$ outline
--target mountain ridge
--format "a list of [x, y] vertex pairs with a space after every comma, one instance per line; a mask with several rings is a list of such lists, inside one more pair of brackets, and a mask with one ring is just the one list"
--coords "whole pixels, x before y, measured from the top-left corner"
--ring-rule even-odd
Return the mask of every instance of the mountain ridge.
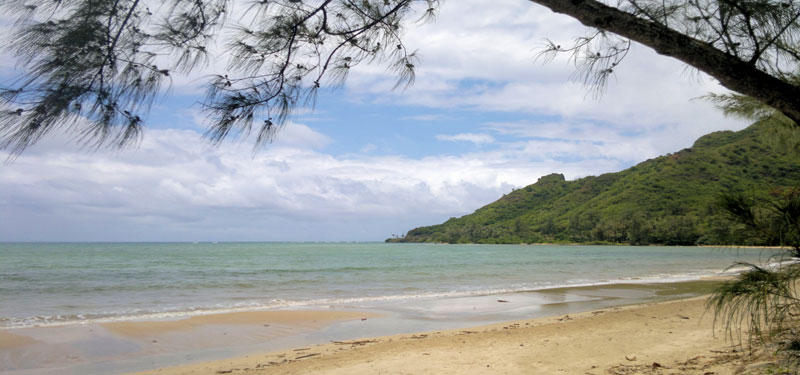
[[739, 229], [725, 221], [725, 215], [716, 203], [721, 193], [735, 192], [764, 197], [777, 187], [792, 188], [800, 185], [800, 157], [791, 150], [780, 146], [772, 138], [778, 125], [762, 120], [740, 131], [717, 131], [698, 138], [692, 147], [644, 161], [626, 170], [567, 181], [562, 174], [556, 173], [540, 177], [536, 183], [517, 189], [468, 215], [450, 219], [441, 224], [412, 229], [404, 237], [387, 239], [388, 242], [501, 243], [596, 243], [685, 245], [704, 244], [756, 244], [736, 233]]

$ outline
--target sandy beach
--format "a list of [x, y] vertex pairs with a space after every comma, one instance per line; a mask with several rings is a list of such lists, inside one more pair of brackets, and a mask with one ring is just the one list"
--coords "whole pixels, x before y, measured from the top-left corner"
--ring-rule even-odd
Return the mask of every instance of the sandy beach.
[[[5, 375], [234, 374], [662, 374], [733, 374], [750, 365], [719, 331], [713, 332], [712, 316], [705, 316], [704, 297], [736, 270], [721, 271], [736, 261], [757, 261], [772, 253], [761, 249], [731, 251], [695, 248], [573, 247], [396, 246], [368, 244], [323, 246], [300, 244], [275, 245], [247, 244], [225, 245], [226, 252], [215, 246], [156, 245], [96, 247], [97, 257], [126, 265], [127, 272], [108, 271], [102, 262], [87, 265], [71, 263], [82, 246], [42, 246], [41, 262], [53, 257], [65, 266], [41, 278], [41, 267], [27, 257], [24, 246], [17, 250], [18, 260], [31, 268], [6, 290], [19, 290], [0, 306], [0, 372]], [[184, 253], [202, 258], [206, 268], [185, 264]], [[81, 282], [83, 273], [91, 275], [91, 282]]]
[[713, 330], [713, 317], [705, 313], [705, 296], [719, 282], [719, 278], [696, 281], [659, 284], [621, 284], [551, 289], [531, 292], [394, 302], [363, 309], [343, 307], [323, 309], [247, 311], [199, 315], [175, 319], [135, 320], [9, 330], [0, 330], [0, 371], [11, 375], [112, 374], [437, 374], [503, 373], [508, 374], [733, 374], [742, 366], [741, 352], [725, 341], [723, 332]]
[[328, 311], [310, 310], [306, 311], [252, 311], [192, 316], [184, 319], [150, 321], [142, 320], [49, 327], [38, 327], [14, 330], [0, 330], [0, 373], [29, 375], [72, 374], [116, 374], [139, 370], [149, 362], [153, 367], [168, 363], [183, 363], [238, 355], [244, 350], [249, 351], [259, 347], [272, 350], [302, 343], [294, 339], [341, 322], [370, 319], [378, 315], [369, 312], [338, 310]]
[[705, 312], [705, 296], [688, 299], [610, 308], [588, 312], [536, 319], [515, 321], [472, 328], [349, 340], [264, 354], [190, 365], [165, 368], [138, 373], [168, 375], [195, 374], [560, 374], [734, 374], [746, 368], [745, 354], [725, 340], [722, 330], [713, 330], [713, 317]]
[[292, 328], [318, 329], [334, 322], [359, 318], [364, 319], [375, 316], [374, 314], [351, 311], [252, 311], [221, 314], [202, 315], [180, 320], [156, 321], [139, 321], [104, 323], [100, 325], [107, 330], [121, 336], [139, 339], [164, 335], [173, 332], [189, 331], [211, 325], [228, 325], [259, 326], [262, 322], [294, 327]]

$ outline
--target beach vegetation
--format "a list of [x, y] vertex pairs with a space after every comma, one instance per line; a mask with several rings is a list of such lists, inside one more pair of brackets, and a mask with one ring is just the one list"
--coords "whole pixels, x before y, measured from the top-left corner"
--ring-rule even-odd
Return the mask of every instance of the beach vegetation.
[[[227, 59], [226, 68], [209, 79], [203, 107], [208, 123], [207, 138], [213, 143], [253, 133], [256, 145], [270, 142], [297, 107], [314, 105], [319, 88], [341, 86], [354, 66], [372, 62], [382, 64], [397, 76], [396, 89], [413, 83], [420, 58], [416, 52], [405, 47], [403, 29], [415, 20], [433, 20], [441, 5], [441, 0], [273, 0], [243, 2], [240, 10], [232, 9], [233, 0], [169, 0], [163, 3], [140, 0], [7, 0], [0, 2], [4, 14], [15, 19], [6, 49], [14, 56], [21, 74], [18, 79], [0, 88], [0, 147], [17, 155], [60, 127], [77, 136], [78, 141], [93, 146], [125, 147], [139, 140], [151, 102], [168, 87], [174, 76], [204, 68], [212, 61]], [[624, 0], [612, 5], [596, 0], [535, 0], [531, 2], [576, 19], [591, 30], [571, 43], [547, 42], [540, 55], [546, 60], [565, 53], [576, 66], [575, 77], [587, 84], [593, 94], [601, 95], [614, 72], [622, 68], [633, 43], [638, 43], [704, 72], [732, 91], [778, 111], [795, 124], [800, 120], [800, 47], [800, 2], [780, 0]], [[678, 231], [692, 224], [681, 219], [661, 221], [645, 218], [651, 234], [663, 242], [686, 243], [697, 240], [694, 234], [683, 236]], [[589, 213], [553, 223], [582, 233]], [[597, 230], [605, 237], [622, 236], [618, 225]], [[653, 182], [649, 188], [662, 191], [669, 186]], [[486, 12], [490, 14], [492, 3], [485, 1]], [[744, 164], [748, 160], [730, 159]]]
[[747, 235], [771, 240], [776, 239], [785, 247], [785, 252], [771, 257], [763, 264], [738, 263], [733, 267], [745, 267], [744, 271], [717, 288], [708, 301], [708, 308], [714, 312], [715, 324], [722, 325], [729, 337], [740, 343], [744, 340], [753, 348], [774, 349], [786, 365], [796, 369], [800, 368], [800, 295], [797, 290], [800, 279], [800, 189], [796, 188], [789, 190], [777, 189], [767, 198], [752, 198], [739, 195], [724, 195], [720, 203], [727, 211], [732, 222], [737, 223]]
[[[723, 325], [728, 337], [741, 343], [744, 335], [751, 348], [763, 348], [777, 352], [782, 365], [775, 369], [775, 373], [796, 373], [800, 366], [800, 296], [797, 288], [800, 281], [800, 183], [790, 187], [774, 187], [767, 195], [757, 196], [740, 192], [720, 194], [718, 204], [726, 214], [731, 227], [736, 229], [742, 237], [782, 246], [784, 251], [771, 256], [763, 264], [737, 263], [733, 267], [745, 268], [732, 279], [721, 284], [713, 293], [707, 303], [707, 308], [714, 311], [715, 325]], [[732, 96], [717, 103], [727, 114], [752, 119], [775, 122], [791, 129], [791, 121], [781, 114], [746, 97]], [[795, 158], [800, 156], [796, 132], [784, 135], [783, 140], [777, 143], [779, 148]]]

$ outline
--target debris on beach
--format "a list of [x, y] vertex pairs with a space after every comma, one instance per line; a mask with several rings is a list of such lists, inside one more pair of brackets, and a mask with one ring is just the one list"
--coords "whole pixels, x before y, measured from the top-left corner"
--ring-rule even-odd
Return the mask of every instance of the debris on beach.
[[345, 341], [332, 341], [333, 344], [340, 345], [350, 345], [354, 347], [357, 346], [361, 346], [369, 344], [378, 342], [380, 340], [374, 339], [376, 340], [367, 340]]

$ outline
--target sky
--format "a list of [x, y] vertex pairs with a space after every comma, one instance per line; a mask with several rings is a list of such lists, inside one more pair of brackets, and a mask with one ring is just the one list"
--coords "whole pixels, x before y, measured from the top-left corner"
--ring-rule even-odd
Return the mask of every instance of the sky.
[[[717, 130], [740, 130], [748, 124], [726, 117], [700, 96], [725, 92], [714, 80], [637, 44], [615, 72], [603, 96], [595, 100], [581, 83], [570, 79], [576, 68], [564, 58], [545, 64], [535, 58], [547, 38], [564, 45], [589, 31], [572, 19], [526, 1], [457, 0], [444, 2], [435, 22], [407, 24], [405, 40], [421, 57], [415, 84], [404, 90], [392, 90], [396, 78], [378, 64], [355, 67], [343, 88], [322, 90], [315, 107], [301, 110], [280, 132], [275, 142], [255, 151], [247, 140], [230, 141], [214, 147], [201, 137], [206, 127], [197, 101], [202, 100], [203, 74], [220, 71], [215, 63], [191, 76], [176, 76], [167, 92], [158, 99], [146, 121], [148, 128], [137, 148], [117, 150], [81, 148], [69, 134], [55, 133], [0, 167], [0, 241], [380, 241], [416, 227], [441, 223], [451, 217], [460, 217], [550, 173], [563, 173], [568, 180], [619, 171], [651, 158], [690, 147], [698, 137]], [[9, 81], [17, 76], [11, 54], [0, 51], [0, 80]], [[0, 159], [7, 160], [9, 153], [0, 149]]]

